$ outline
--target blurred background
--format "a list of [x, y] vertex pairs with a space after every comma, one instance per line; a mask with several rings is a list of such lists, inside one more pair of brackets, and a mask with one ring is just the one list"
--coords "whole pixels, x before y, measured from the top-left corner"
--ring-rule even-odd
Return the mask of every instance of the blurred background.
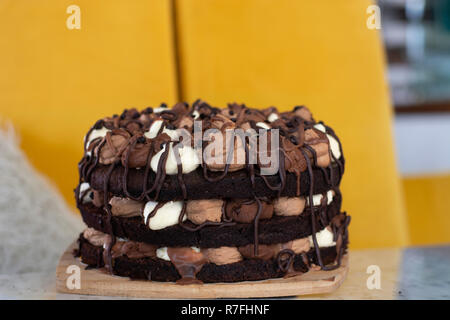
[[450, 0], [380, 0], [379, 4], [382, 12], [382, 32], [387, 58], [387, 73], [394, 112], [394, 124], [396, 145], [397, 163], [402, 179], [411, 244], [428, 244], [449, 241], [450, 206], [445, 200], [444, 190], [450, 190], [450, 17]]
[[[342, 189], [344, 199], [343, 208], [353, 217], [350, 229], [351, 248], [397, 247], [450, 242], [450, 205], [446, 198], [450, 187], [450, 0], [344, 0], [303, 1], [295, 0], [70, 0], [0, 0], [0, 119], [3, 141], [14, 140], [32, 168], [50, 184], [53, 194], [45, 188], [34, 188], [38, 199], [40, 192], [62, 200], [68, 215], [76, 216], [73, 192], [78, 180], [77, 163], [81, 159], [83, 137], [91, 125], [99, 118], [121, 112], [124, 108], [156, 106], [163, 102], [170, 104], [180, 101], [192, 102], [199, 97], [218, 107], [234, 101], [261, 108], [276, 106], [284, 111], [302, 103], [312, 110], [316, 119], [323, 120], [335, 129], [342, 142], [347, 162]], [[48, 205], [37, 208], [31, 200], [28, 209], [15, 210], [11, 204], [11, 192], [21, 201], [31, 195], [20, 190], [20, 185], [28, 185], [35, 175], [20, 170], [21, 162], [12, 159], [4, 142], [0, 147], [0, 162], [3, 185], [0, 191], [0, 216], [11, 222], [8, 215], [23, 216], [22, 223], [36, 223], [37, 210], [48, 212]], [[4, 176], [22, 177], [13, 193]], [[44, 232], [53, 219], [47, 217], [38, 229]]]

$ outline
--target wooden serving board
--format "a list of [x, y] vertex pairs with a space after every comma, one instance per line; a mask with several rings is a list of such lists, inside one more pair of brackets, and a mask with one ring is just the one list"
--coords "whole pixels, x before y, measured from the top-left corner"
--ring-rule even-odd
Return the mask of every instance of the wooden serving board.
[[[60, 259], [56, 272], [56, 288], [58, 292], [65, 293], [108, 296], [116, 296], [146, 298], [167, 298], [172, 299], [185, 298], [241, 298], [274, 297], [293, 296], [313, 294], [330, 293], [339, 287], [348, 273], [348, 256], [343, 256], [341, 268], [331, 271], [311, 271], [295, 277], [235, 283], [223, 283], [180, 285], [170, 282], [156, 282], [130, 279], [125, 277], [113, 276], [100, 269], [92, 269], [86, 270], [86, 265], [73, 256], [73, 250], [78, 246], [74, 242], [64, 253]], [[72, 280], [79, 270], [80, 288], [74, 288]]]

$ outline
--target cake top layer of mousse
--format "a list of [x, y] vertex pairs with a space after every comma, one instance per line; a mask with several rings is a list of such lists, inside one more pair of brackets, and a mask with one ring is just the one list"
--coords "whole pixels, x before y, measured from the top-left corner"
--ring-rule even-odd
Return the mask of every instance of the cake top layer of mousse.
[[316, 194], [337, 186], [340, 182], [344, 168], [344, 160], [341, 145], [333, 130], [320, 122], [316, 122], [308, 108], [300, 105], [287, 112], [280, 112], [274, 107], [263, 109], [250, 108], [242, 104], [233, 103], [222, 109], [214, 107], [199, 99], [190, 106], [186, 103], [177, 103], [170, 109], [164, 104], [157, 108], [147, 108], [141, 111], [134, 109], [125, 110], [121, 115], [115, 115], [98, 120], [84, 138], [84, 156], [79, 164], [80, 182], [88, 182], [95, 189], [142, 200], [205, 199], [222, 197], [237, 198], [295, 196], [308, 193], [311, 186]]

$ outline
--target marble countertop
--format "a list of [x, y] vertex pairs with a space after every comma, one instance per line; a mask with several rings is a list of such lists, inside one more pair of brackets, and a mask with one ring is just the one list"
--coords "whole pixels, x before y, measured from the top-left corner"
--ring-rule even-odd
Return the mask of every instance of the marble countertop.
[[[450, 299], [450, 246], [419, 247], [399, 249], [350, 250], [350, 270], [347, 278], [339, 289], [329, 294], [294, 297], [300, 299]], [[110, 297], [63, 294], [55, 292], [55, 273], [27, 273], [19, 275], [0, 275], [0, 299], [110, 299]]]

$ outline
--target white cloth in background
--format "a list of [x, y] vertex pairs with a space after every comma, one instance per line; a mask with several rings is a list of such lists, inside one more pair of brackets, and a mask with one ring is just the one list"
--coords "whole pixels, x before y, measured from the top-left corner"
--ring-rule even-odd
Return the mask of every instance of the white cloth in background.
[[[70, 243], [74, 241], [83, 227], [81, 219], [70, 209], [56, 189], [40, 174], [32, 167], [20, 147], [12, 126], [8, 128], [0, 128], [0, 275], [9, 274], [21, 274], [33, 272], [46, 272], [54, 274], [59, 257]], [[76, 168], [68, 168], [68, 170], [76, 170]]]

